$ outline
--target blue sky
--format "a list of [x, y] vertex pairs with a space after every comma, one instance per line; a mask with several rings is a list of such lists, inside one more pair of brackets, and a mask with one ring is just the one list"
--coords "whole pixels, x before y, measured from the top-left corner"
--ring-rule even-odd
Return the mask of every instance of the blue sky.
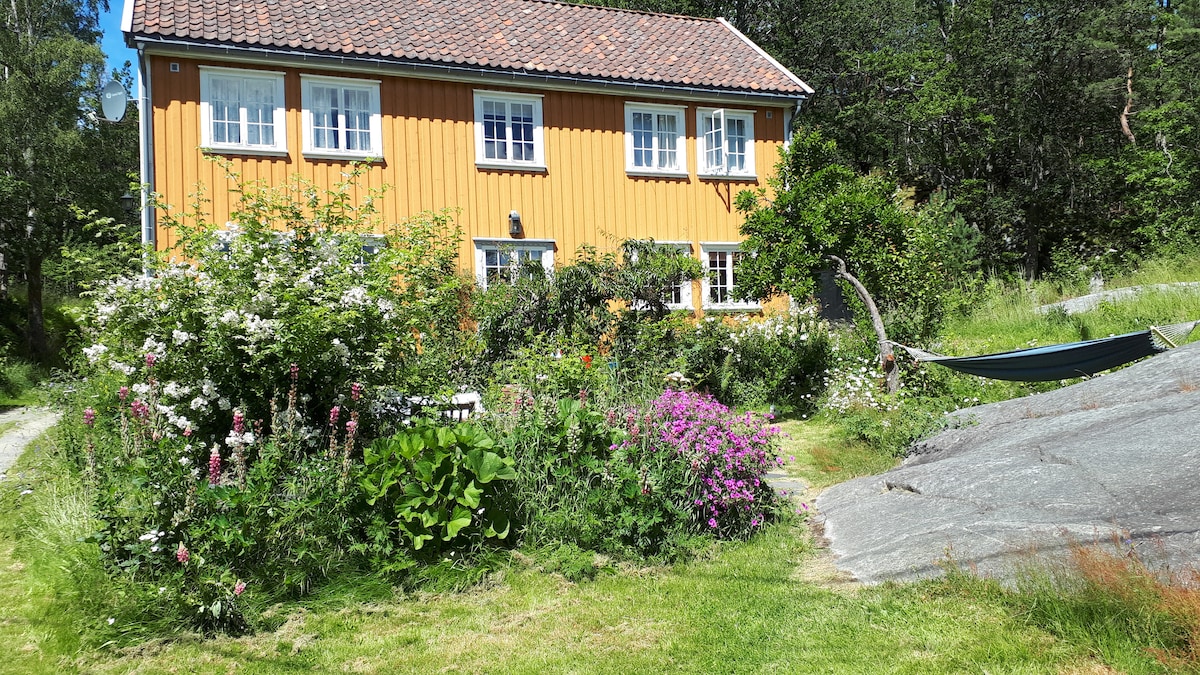
[[101, 16], [101, 27], [104, 33], [102, 40], [102, 48], [107, 57], [108, 69], [120, 68], [126, 59], [132, 63], [132, 71], [136, 80], [136, 51], [126, 48], [121, 31], [121, 22], [124, 0], [110, 0], [110, 10]]

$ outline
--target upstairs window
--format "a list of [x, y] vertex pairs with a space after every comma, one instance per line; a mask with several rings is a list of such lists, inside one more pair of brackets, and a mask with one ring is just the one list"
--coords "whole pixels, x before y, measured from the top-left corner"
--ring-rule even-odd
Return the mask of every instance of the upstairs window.
[[684, 112], [683, 107], [628, 103], [625, 108], [626, 138], [626, 171], [632, 174], [665, 175], [687, 175]]
[[485, 168], [519, 168], [540, 170], [545, 168], [542, 121], [542, 96], [499, 92], [476, 91], [474, 101], [475, 113], [476, 165]]
[[700, 147], [699, 176], [723, 176], [753, 178], [755, 174], [753, 117], [752, 112], [721, 109], [699, 109], [698, 114], [698, 140]]
[[550, 240], [529, 240], [475, 239], [476, 279], [480, 286], [485, 289], [495, 283], [510, 283], [517, 278], [523, 266], [531, 263], [538, 264], [548, 273], [553, 272], [554, 258], [554, 242]]
[[209, 150], [249, 154], [286, 154], [286, 143], [284, 96], [284, 75], [280, 73], [247, 70], [201, 67], [201, 146]]
[[378, 81], [308, 76], [302, 76], [303, 117], [304, 121], [305, 155], [315, 157], [362, 159], [367, 158], [382, 158], [382, 127], [380, 111], [380, 85]]
[[760, 305], [754, 302], [736, 300], [736, 265], [746, 254], [739, 250], [739, 245], [735, 243], [703, 243], [702, 248], [702, 259], [705, 269], [705, 275], [703, 281], [703, 308], [708, 309], [734, 309], [751, 310], [758, 309]]

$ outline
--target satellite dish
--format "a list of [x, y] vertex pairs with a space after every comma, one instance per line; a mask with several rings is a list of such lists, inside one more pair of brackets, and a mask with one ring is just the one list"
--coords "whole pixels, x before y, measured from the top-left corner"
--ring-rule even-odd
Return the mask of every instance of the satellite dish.
[[113, 122], [118, 122], [122, 120], [126, 112], [127, 100], [127, 95], [125, 89], [119, 82], [112, 80], [104, 87], [102, 94], [102, 110], [104, 119]]

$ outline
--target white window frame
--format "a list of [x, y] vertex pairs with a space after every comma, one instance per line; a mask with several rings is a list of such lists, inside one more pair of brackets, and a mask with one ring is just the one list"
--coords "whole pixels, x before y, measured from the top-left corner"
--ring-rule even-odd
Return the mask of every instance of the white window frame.
[[[625, 106], [625, 147], [626, 171], [628, 175], [680, 177], [688, 175], [686, 140], [685, 106], [674, 106], [627, 102]], [[652, 156], [654, 160], [654, 166], [635, 166], [635, 143], [633, 123], [635, 113], [648, 113], [655, 116], [656, 123], [652, 138]], [[673, 115], [676, 122], [675, 144], [676, 164], [675, 168], [665, 168], [658, 166], [659, 143], [661, 136], [657, 128], [657, 115]]]
[[[697, 174], [702, 177], [719, 178], [756, 179], [754, 143], [754, 111], [745, 110], [698, 108], [697, 113]], [[727, 137], [728, 123], [735, 120], [742, 121], [745, 126], [745, 155], [744, 168], [739, 170], [731, 169], [726, 155], [728, 146]], [[706, 131], [706, 123], [709, 119], [715, 123], [712, 130]], [[719, 142], [719, 148], [710, 147], [714, 142]], [[713, 163], [716, 155], [717, 163]]]
[[[539, 95], [487, 90], [474, 90], [474, 99], [475, 164], [478, 168], [491, 169], [511, 169], [541, 171], [546, 171], [543, 123], [543, 96]], [[533, 160], [511, 160], [512, 154], [512, 127], [510, 118], [506, 115], [505, 129], [506, 159], [486, 158], [485, 140], [484, 101], [501, 102], [508, 106], [512, 104], [532, 104], [533, 126], [532, 130], [533, 152]]]
[[[200, 66], [200, 101], [201, 147], [207, 151], [254, 155], [287, 155], [286, 109], [284, 95], [284, 72]], [[243, 82], [250, 81], [269, 82], [273, 88], [274, 108], [272, 119], [274, 144], [248, 144], [248, 117], [244, 103], [239, 116], [241, 141], [237, 143], [215, 142], [213, 131], [213, 113], [214, 79], [238, 79]]]
[[[383, 159], [382, 118], [380, 108], [380, 80], [344, 78], [310, 75], [301, 75], [303, 135], [303, 153], [305, 157], [324, 159]], [[368, 127], [370, 148], [363, 150], [346, 150], [347, 119], [345, 111], [339, 111], [336, 130], [339, 148], [329, 148], [317, 147], [314, 141], [313, 97], [312, 90], [313, 86], [337, 87], [343, 96], [346, 90], [368, 93]]]
[[[486, 290], [488, 286], [487, 279], [486, 254], [488, 250], [531, 251], [536, 250], [541, 252], [541, 263], [547, 273], [553, 273], [554, 265], [555, 239], [526, 239], [516, 240], [497, 238], [473, 238], [475, 254], [475, 271], [476, 281], [480, 288]], [[515, 267], [519, 264], [518, 260], [512, 260], [510, 266]]]
[[[701, 286], [702, 298], [702, 309], [709, 310], [755, 311], [761, 309], [761, 303], [754, 301], [740, 301], [728, 300], [724, 302], [715, 302], [710, 299], [711, 274], [710, 263], [710, 253], [716, 253], [733, 254], [741, 252], [741, 245], [736, 242], [701, 242], [701, 259], [703, 270], [703, 274]], [[734, 287], [733, 270], [733, 261], [731, 255], [728, 265], [723, 273], [725, 285], [728, 286], [731, 298]]]

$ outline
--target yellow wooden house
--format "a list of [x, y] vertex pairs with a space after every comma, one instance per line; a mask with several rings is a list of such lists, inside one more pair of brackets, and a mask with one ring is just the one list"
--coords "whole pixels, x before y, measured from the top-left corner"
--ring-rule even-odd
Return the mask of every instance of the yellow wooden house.
[[[753, 309], [731, 297], [740, 234], [734, 198], [740, 190], [765, 186], [798, 106], [812, 90], [727, 22], [535, 0], [126, 0], [122, 30], [139, 57], [143, 182], [173, 208], [183, 208], [199, 185], [210, 196], [213, 222], [225, 222], [231, 204], [224, 172], [204, 155], [224, 156], [245, 179], [281, 183], [294, 174], [327, 186], [339, 181], [349, 162], [371, 160], [364, 188], [388, 186], [382, 215], [393, 223], [426, 209], [456, 208], [465, 233], [459, 258], [483, 285], [504, 279], [516, 260], [539, 260], [549, 269], [587, 242], [603, 250], [626, 238], [652, 239], [698, 256], [707, 271], [702, 282], [677, 289], [672, 305], [682, 309]], [[143, 209], [143, 239], [165, 250], [176, 237], [153, 209]]]

